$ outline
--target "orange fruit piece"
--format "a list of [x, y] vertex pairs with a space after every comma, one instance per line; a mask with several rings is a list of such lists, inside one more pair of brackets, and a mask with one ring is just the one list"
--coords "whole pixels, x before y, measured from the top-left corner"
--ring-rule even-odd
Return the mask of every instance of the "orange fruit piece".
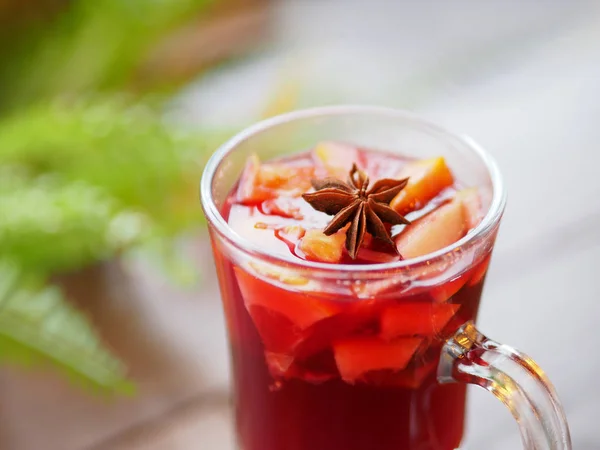
[[458, 200], [454, 200], [439, 207], [428, 214], [409, 225], [394, 239], [398, 250], [404, 259], [412, 258], [424, 255], [441, 249], [455, 242], [464, 236], [466, 232], [466, 227], [462, 202]]
[[444, 328], [460, 307], [460, 305], [454, 304], [412, 303], [394, 305], [387, 308], [382, 312], [380, 320], [381, 335], [384, 339], [389, 340], [403, 336], [414, 336], [433, 337], [439, 335]]
[[314, 174], [314, 167], [308, 166], [292, 166], [274, 163], [261, 164], [259, 157], [253, 153], [247, 160], [239, 182], [236, 194], [236, 198], [238, 202], [245, 204], [255, 205], [267, 200], [275, 199], [282, 194], [292, 194], [299, 195], [307, 190], [310, 186], [310, 181]]
[[342, 379], [349, 383], [353, 383], [369, 372], [379, 370], [389, 370], [398, 371], [404, 369], [423, 341], [421, 338], [403, 338], [388, 342], [372, 337], [353, 338], [333, 343], [333, 351], [337, 367]]
[[412, 162], [407, 165], [399, 172], [398, 179], [409, 178], [407, 186], [391, 201], [390, 206], [399, 213], [403, 215], [415, 210], [422, 208], [427, 202], [433, 198], [444, 189], [450, 186], [454, 183], [454, 178], [443, 157], [434, 158]]
[[[333, 302], [326, 299], [313, 296], [301, 291], [286, 290], [267, 281], [258, 278], [236, 266], [235, 271], [238, 284], [247, 310], [254, 306], [260, 306], [283, 316], [299, 330], [304, 330], [314, 324], [338, 313], [340, 307]], [[300, 280], [281, 276], [278, 281], [289, 284], [291, 289], [301, 285]]]
[[289, 318], [278, 312], [263, 306], [254, 304], [247, 307], [248, 312], [260, 337], [266, 351], [277, 353], [293, 355], [298, 346], [305, 340], [305, 333], [296, 326]]
[[337, 263], [341, 260], [343, 253], [343, 249], [346, 237], [345, 231], [341, 230], [329, 236], [325, 235], [321, 230], [315, 229], [307, 230], [300, 242], [299, 249], [305, 254], [308, 259], [318, 261], [330, 263]]

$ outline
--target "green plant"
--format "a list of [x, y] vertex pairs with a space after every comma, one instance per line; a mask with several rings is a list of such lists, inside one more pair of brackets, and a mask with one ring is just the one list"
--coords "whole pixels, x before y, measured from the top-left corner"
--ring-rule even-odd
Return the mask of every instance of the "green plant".
[[126, 380], [123, 365], [105, 349], [91, 329], [87, 320], [82, 314], [65, 301], [60, 291], [54, 287], [43, 286], [41, 280], [31, 276], [26, 276], [12, 263], [3, 260], [0, 264], [0, 362], [16, 363], [28, 366], [50, 362], [69, 377], [74, 382], [96, 390], [108, 390], [123, 392], [131, 392], [134, 386]]
[[70, 102], [46, 102], [23, 109], [0, 122], [0, 250], [0, 360], [33, 363], [45, 360], [52, 362], [72, 377], [95, 387], [121, 391], [126, 385], [121, 365], [103, 348], [86, 318], [69, 304], [58, 289], [46, 284], [53, 274], [72, 271], [112, 258], [135, 245], [162, 243], [161, 248], [168, 248], [168, 238], [192, 225], [198, 225], [202, 219], [197, 202], [195, 185], [204, 161], [224, 134], [216, 131], [185, 131], [166, 124], [156, 110], [143, 103], [129, 103], [121, 96], [93, 100]]
[[[13, 25], [17, 18], [7, 17], [0, 21], [0, 102], [0, 110], [5, 110], [66, 94], [74, 96], [98, 91], [119, 90], [132, 84], [138, 66], [157, 42], [170, 31], [189, 20], [194, 15], [205, 13], [217, 0], [74, 0], [64, 3], [64, 7], [56, 15], [23, 24], [19, 28]], [[34, 9], [35, 4], [22, 6]]]

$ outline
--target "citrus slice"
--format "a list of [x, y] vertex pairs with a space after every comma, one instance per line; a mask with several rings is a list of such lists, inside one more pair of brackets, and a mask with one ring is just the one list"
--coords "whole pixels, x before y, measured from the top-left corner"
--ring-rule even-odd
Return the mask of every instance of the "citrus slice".
[[370, 371], [383, 370], [399, 371], [405, 368], [414, 354], [424, 340], [420, 338], [402, 338], [389, 342], [373, 337], [365, 337], [363, 338], [353, 338], [336, 342], [333, 346], [334, 356], [338, 370], [342, 379], [349, 383], [354, 383]]
[[381, 333], [382, 338], [386, 340], [391, 340], [398, 337], [416, 336], [429, 337], [438, 336], [461, 306], [454, 304], [442, 304], [424, 303], [411, 303], [395, 305], [387, 308], [382, 312], [380, 321]]
[[453, 176], [443, 157], [434, 158], [412, 162], [406, 165], [399, 173], [397, 179], [409, 178], [408, 185], [391, 201], [390, 206], [399, 213], [403, 215], [415, 210], [422, 208], [427, 202], [433, 198], [444, 189], [452, 185], [454, 182]]
[[439, 207], [430, 213], [407, 226], [395, 239], [396, 245], [398, 250], [404, 259], [412, 258], [424, 255], [438, 250], [450, 245], [463, 237], [466, 231], [463, 206], [461, 201], [454, 200]]

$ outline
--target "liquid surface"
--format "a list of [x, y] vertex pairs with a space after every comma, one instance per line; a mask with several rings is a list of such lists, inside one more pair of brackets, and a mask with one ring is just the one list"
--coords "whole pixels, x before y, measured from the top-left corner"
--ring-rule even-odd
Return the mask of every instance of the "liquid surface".
[[[367, 174], [372, 182], [384, 178], [403, 178], [411, 174], [411, 165], [415, 165], [416, 160], [383, 152], [353, 148], [350, 155], [345, 157], [345, 167], [328, 166], [313, 151], [273, 162], [262, 163], [251, 157], [235, 191], [228, 199], [223, 212], [232, 228], [245, 239], [260, 243], [262, 247], [270, 253], [285, 255], [307, 260], [348, 264], [363, 264], [393, 262], [401, 259], [395, 250], [368, 235], [356, 259], [351, 259], [345, 250], [341, 250], [340, 258], [329, 259], [320, 257], [320, 253], [310, 251], [312, 238], [311, 232], [307, 238], [305, 232], [323, 230], [333, 217], [314, 209], [300, 196], [304, 193], [313, 191], [310, 180], [328, 177], [337, 177], [345, 182], [349, 172], [348, 162], [356, 162], [359, 168]], [[411, 221], [415, 221], [453, 199], [460, 188], [460, 184], [452, 180], [448, 185], [443, 185], [414, 208], [399, 210]], [[388, 228], [393, 238], [400, 235], [407, 227], [401, 225]]]

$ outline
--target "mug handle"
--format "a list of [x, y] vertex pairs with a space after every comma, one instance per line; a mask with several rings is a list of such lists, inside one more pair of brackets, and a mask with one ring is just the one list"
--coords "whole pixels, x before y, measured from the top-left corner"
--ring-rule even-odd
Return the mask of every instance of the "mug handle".
[[554, 388], [545, 374], [533, 359], [508, 346], [489, 339], [480, 332], [472, 322], [466, 322], [445, 344], [442, 350], [437, 376], [440, 383], [460, 382], [481, 386], [492, 393], [507, 406], [518, 423], [524, 448], [528, 450], [572, 450], [570, 435], [565, 415]]

